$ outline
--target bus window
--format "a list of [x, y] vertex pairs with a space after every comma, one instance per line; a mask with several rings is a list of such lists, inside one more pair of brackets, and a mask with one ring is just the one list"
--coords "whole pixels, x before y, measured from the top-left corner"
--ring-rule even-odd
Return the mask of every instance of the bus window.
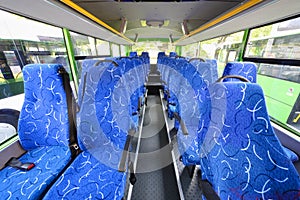
[[[300, 67], [299, 63], [300, 55], [300, 17], [297, 18], [261, 27], [250, 30], [249, 37], [245, 53], [244, 60], [256, 62], [259, 67], [258, 74], [258, 83], [263, 87], [270, 116], [279, 123], [293, 128], [300, 136], [300, 112], [299, 108], [300, 102]], [[289, 64], [283, 64], [288, 60], [290, 59]]]
[[126, 56], [126, 46], [122, 45], [120, 45], [120, 48], [121, 56], [124, 56], [122, 57]]
[[191, 58], [196, 57], [200, 56], [199, 55], [199, 44], [198, 42], [196, 43], [192, 43], [194, 44], [187, 45], [183, 47], [182, 48], [182, 56]]
[[112, 56], [115, 57], [119, 57], [120, 55], [120, 49], [119, 45], [113, 44], [111, 45], [112, 51]]
[[212, 58], [217, 59], [218, 63], [218, 70], [219, 76], [221, 76], [223, 72], [225, 66], [227, 62], [236, 61], [240, 52], [242, 48], [242, 43], [244, 32], [245, 31], [242, 31], [227, 35], [225, 35], [217, 38], [209, 39], [211, 40], [201, 41], [200, 44], [201, 49], [200, 52], [200, 57], [207, 58]]
[[109, 57], [110, 55], [110, 46], [109, 42], [105, 41], [89, 36], [70, 31], [71, 38], [74, 50], [75, 57], [77, 70], [78, 72], [78, 78], [80, 82], [81, 76], [82, 68], [81, 64], [84, 59], [97, 59], [101, 57]]
[[228, 54], [228, 56], [227, 61], [230, 62], [235, 61], [237, 56], [237, 51], [233, 50], [230, 50]]
[[174, 52], [175, 50], [175, 46], [170, 43], [169, 40], [162, 40], [156, 39], [158, 40], [143, 40], [136, 43], [132, 46], [132, 51], [135, 51], [139, 54], [137, 55], [141, 55], [142, 52], [149, 52], [150, 59], [150, 63], [152, 64], [156, 64], [157, 62], [157, 56], [159, 52], [165, 52], [168, 56], [170, 52]]
[[95, 38], [77, 33], [73, 32], [70, 32], [71, 37], [73, 45], [74, 51], [75, 56], [88, 56], [86, 55], [92, 56], [96, 56], [97, 54], [96, 47], [95, 43], [96, 44]]
[[300, 59], [300, 18], [294, 19], [266, 26], [251, 30], [250, 32], [248, 44], [246, 50], [245, 57], [267, 58], [286, 59]]
[[105, 56], [109, 57], [110, 55], [110, 47], [109, 42], [103, 40], [97, 39], [96, 40], [96, 45], [97, 55], [101, 56]]

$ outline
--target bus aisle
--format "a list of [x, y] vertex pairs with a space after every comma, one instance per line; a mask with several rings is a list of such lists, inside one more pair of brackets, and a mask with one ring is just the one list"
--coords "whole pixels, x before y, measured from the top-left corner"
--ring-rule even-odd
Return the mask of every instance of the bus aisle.
[[[147, 101], [147, 105], [144, 118], [143, 128], [141, 141], [137, 164], [136, 175], [137, 181], [133, 187], [132, 200], [140, 200], [138, 199], [151, 200], [155, 199], [158, 200], [171, 199], [175, 200], [180, 199], [180, 197], [176, 180], [171, 153], [171, 149], [168, 140], [167, 131], [163, 113], [161, 101], [159, 95], [150, 90], [148, 93]], [[159, 76], [151, 76], [151, 73], [155, 73], [151, 70], [148, 82], [148, 85], [157, 85]]]

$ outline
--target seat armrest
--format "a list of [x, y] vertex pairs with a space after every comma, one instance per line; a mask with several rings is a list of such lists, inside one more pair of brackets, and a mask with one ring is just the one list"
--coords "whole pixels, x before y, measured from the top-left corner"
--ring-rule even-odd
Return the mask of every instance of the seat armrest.
[[179, 121], [181, 129], [184, 135], [188, 135], [188, 131], [185, 124], [184, 120], [181, 118], [177, 112], [175, 112], [174, 115], [175, 119], [177, 119]]
[[118, 171], [121, 172], [125, 172], [126, 170], [126, 161], [128, 160], [129, 150], [130, 144], [135, 133], [135, 130], [134, 129], [130, 129], [128, 132], [128, 133], [125, 144], [122, 154], [122, 156], [119, 164]]

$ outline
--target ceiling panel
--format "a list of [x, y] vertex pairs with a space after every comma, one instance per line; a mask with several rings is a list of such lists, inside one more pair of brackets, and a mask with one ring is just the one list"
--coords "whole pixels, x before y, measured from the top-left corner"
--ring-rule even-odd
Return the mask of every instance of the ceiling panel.
[[[227, 1], [214, 0], [206, 1], [200, 1], [168, 2], [127, 2], [105, 1], [98, 1], [94, 0], [90, 1], [73, 1], [86, 10], [115, 29], [120, 31], [121, 18], [124, 17], [127, 19], [127, 30], [124, 35], [130, 38], [134, 38], [136, 33], [139, 34], [139, 38], [145, 38], [150, 36], [154, 38], [158, 37], [159, 38], [163, 37], [166, 38], [171, 34], [177, 37], [183, 36], [181, 28], [181, 23], [186, 19], [189, 32], [197, 28], [212, 19], [240, 4], [243, 0]], [[149, 27], [144, 30], [140, 23], [141, 19], [150, 20], [170, 20], [169, 26], [160, 28], [160, 30], [149, 29]]]

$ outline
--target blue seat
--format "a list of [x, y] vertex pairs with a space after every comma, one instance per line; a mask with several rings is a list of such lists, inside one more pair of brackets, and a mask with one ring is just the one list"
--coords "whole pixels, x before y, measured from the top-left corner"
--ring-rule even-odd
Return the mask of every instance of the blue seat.
[[215, 59], [205, 59], [206, 62], [210, 63], [211, 67], [211, 72], [212, 82], [215, 82], [218, 78], [218, 71], [217, 60]]
[[[231, 62], [226, 65], [223, 73], [223, 77], [230, 75], [236, 75], [244, 77], [248, 80], [253, 83], [256, 83], [257, 77], [257, 67], [255, 63], [249, 62]], [[290, 148], [283, 147], [286, 153], [290, 158], [292, 162], [295, 162], [299, 160], [299, 159], [296, 153], [289, 149]], [[223, 82], [234, 81], [239, 81], [238, 79], [234, 78], [228, 78], [223, 80], [225, 81]]]
[[[257, 67], [255, 63], [249, 62], [231, 62], [227, 63], [224, 69], [223, 74], [222, 76], [235, 75], [236, 75], [244, 77], [253, 83], [256, 83], [257, 71]], [[233, 78], [229, 78], [223, 81], [226, 81], [224, 82], [230, 81], [234, 81], [237, 79]]]
[[119, 166], [128, 133], [127, 132], [131, 124], [129, 110], [129, 97], [126, 89], [123, 72], [124, 68], [120, 66], [111, 65], [107, 67], [97, 66], [89, 69], [86, 75], [87, 76], [85, 93], [83, 95], [83, 103], [77, 116], [78, 124], [78, 130], [79, 144], [82, 150], [83, 150], [51, 188], [43, 199], [56, 199], [60, 198], [73, 199], [120, 199], [124, 196], [126, 181], [126, 172], [119, 171]]
[[192, 64], [186, 62], [181, 69], [181, 73], [185, 79], [185, 83], [181, 83], [181, 89], [179, 97], [178, 95], [179, 108], [179, 112], [182, 118], [185, 122], [188, 130], [189, 135], [187, 136], [183, 135], [180, 129], [178, 129], [178, 146], [182, 159], [183, 164], [187, 166], [200, 164], [200, 160], [198, 147], [198, 143], [199, 131], [204, 129], [203, 128], [210, 122], [206, 119], [209, 114], [209, 101], [206, 101], [206, 96], [209, 95], [207, 90], [205, 90], [207, 87], [206, 83], [202, 77], [202, 76]]
[[[85, 81], [84, 79], [86, 79], [85, 75], [90, 67], [92, 67], [100, 60], [96, 59], [86, 59], [82, 61], [81, 66], [81, 75], [80, 82]], [[83, 88], [84, 84], [79, 84], [78, 97], [78, 105], [80, 106], [82, 102], [83, 94]]]
[[138, 57], [137, 52], [130, 52], [129, 55], [129, 57], [137, 57], [137, 55]]
[[71, 152], [69, 148], [69, 127], [67, 101], [62, 78], [58, 72], [62, 65], [56, 64], [32, 64], [27, 65], [23, 68], [24, 86], [25, 96], [24, 103], [20, 113], [18, 128], [19, 139], [22, 146], [27, 151], [19, 160], [24, 163], [34, 163], [36, 166], [29, 171], [22, 171], [18, 169], [10, 167], [6, 167], [0, 171], [0, 194], [2, 199], [38, 199], [42, 193], [46, 190], [68, 163], [71, 159]]
[[170, 52], [169, 55], [169, 57], [176, 57], [177, 55], [177, 53], [175, 52]]
[[133, 120], [136, 127], [138, 126], [139, 114], [139, 110], [142, 105], [144, 92], [145, 92], [144, 87], [144, 79], [145, 81], [143, 70], [143, 63], [141, 59], [137, 58], [122, 58], [122, 60], [126, 62], [122, 63], [124, 64], [124, 71], [123, 78], [127, 85], [127, 90], [130, 100], [130, 104], [131, 106], [130, 111], [132, 120]]
[[193, 60], [189, 62], [197, 69], [197, 70], [201, 75], [201, 76], [206, 83], [207, 87], [208, 86], [213, 83], [218, 79], [215, 77], [214, 70], [209, 62], [204, 62], [197, 60]]
[[204, 173], [208, 181], [221, 199], [299, 199], [300, 185], [299, 175], [290, 160], [286, 155], [281, 145], [272, 128], [267, 111], [263, 91], [259, 85], [254, 83], [231, 82], [213, 84], [209, 89], [211, 100], [211, 120], [209, 126], [206, 126], [199, 141], [199, 145], [201, 161], [201, 169]]

